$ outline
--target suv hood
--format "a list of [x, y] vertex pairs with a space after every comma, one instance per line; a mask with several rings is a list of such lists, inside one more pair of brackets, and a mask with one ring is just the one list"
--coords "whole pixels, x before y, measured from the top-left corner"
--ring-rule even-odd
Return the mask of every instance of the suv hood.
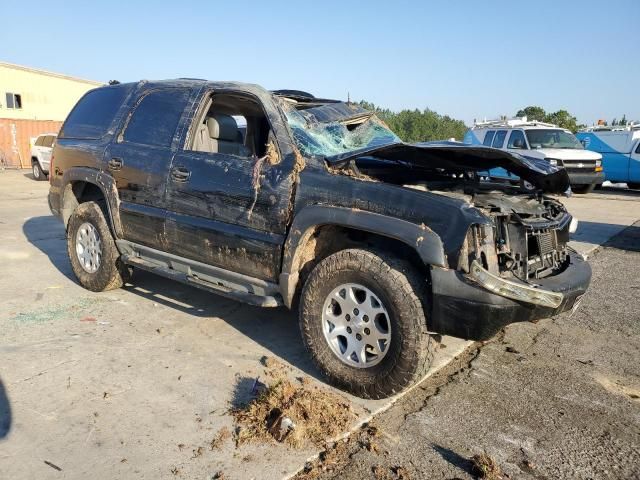
[[542, 148], [541, 149], [527, 150], [525, 154], [532, 157], [541, 158], [567, 160], [599, 160], [603, 157], [601, 154], [589, 150], [573, 149], [566, 149]]
[[415, 166], [420, 169], [436, 171], [447, 174], [456, 174], [466, 172], [482, 172], [495, 168], [503, 168], [525, 180], [541, 190], [552, 193], [564, 193], [569, 187], [569, 178], [567, 172], [563, 169], [550, 165], [548, 161], [504, 151], [488, 147], [451, 142], [436, 142], [409, 144], [402, 142], [398, 142], [379, 146], [366, 148], [325, 158], [329, 165], [335, 167], [341, 167], [348, 164], [353, 160], [365, 157], [396, 162], [402, 164]]

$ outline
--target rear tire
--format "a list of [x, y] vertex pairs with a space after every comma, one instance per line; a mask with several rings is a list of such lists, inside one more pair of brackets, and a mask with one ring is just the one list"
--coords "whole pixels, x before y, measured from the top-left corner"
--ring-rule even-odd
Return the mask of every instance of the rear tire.
[[627, 185], [629, 189], [640, 189], [640, 183], [632, 182], [627, 182]]
[[36, 181], [42, 181], [46, 180], [46, 175], [42, 169], [39, 163], [39, 161], [35, 160], [34, 160], [32, 164], [32, 172], [33, 176]]
[[590, 184], [588, 185], [577, 185], [571, 186], [571, 189], [573, 193], [580, 194], [586, 194], [590, 193], [594, 190], [595, 186], [596, 185]]
[[117, 249], [112, 235], [100, 206], [95, 202], [87, 202], [79, 205], [72, 214], [69, 220], [67, 228], [67, 245], [68, 253], [73, 272], [81, 285], [88, 290], [99, 292], [120, 288], [123, 284], [119, 259], [120, 255]]
[[[300, 304], [300, 323], [303, 340], [314, 362], [331, 383], [359, 397], [377, 399], [394, 395], [421, 379], [431, 364], [436, 343], [428, 334], [424, 308], [420, 298], [426, 298], [426, 279], [415, 270], [409, 262], [381, 253], [358, 249], [347, 249], [329, 256], [320, 262], [311, 272], [303, 288]], [[352, 289], [350, 300], [343, 303], [343, 287]], [[348, 335], [332, 334], [338, 324], [343, 333], [354, 327]], [[372, 318], [366, 318], [365, 312], [379, 312]], [[341, 317], [335, 324], [329, 315]], [[337, 298], [339, 307], [331, 306]], [[378, 340], [381, 336], [386, 336], [388, 340]], [[357, 332], [362, 336], [356, 342]], [[346, 319], [348, 312], [354, 316]], [[384, 345], [383, 349], [373, 345]], [[372, 305], [376, 310], [368, 309]]]

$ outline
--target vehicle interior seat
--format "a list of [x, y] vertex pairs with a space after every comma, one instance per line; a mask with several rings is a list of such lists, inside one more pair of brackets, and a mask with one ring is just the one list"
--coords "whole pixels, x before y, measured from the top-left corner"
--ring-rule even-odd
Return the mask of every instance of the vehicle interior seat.
[[242, 133], [239, 129], [235, 120], [231, 115], [215, 114], [206, 118], [206, 122], [200, 125], [196, 134], [193, 147], [194, 150], [212, 153], [221, 153], [247, 157], [250, 155], [242, 140]]

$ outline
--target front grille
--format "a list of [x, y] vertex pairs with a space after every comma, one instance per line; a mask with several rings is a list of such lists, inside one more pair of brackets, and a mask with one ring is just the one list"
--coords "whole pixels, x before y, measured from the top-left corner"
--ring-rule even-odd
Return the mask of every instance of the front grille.
[[576, 170], [589, 169], [593, 170], [596, 166], [596, 160], [563, 160], [562, 162], [565, 169], [570, 170]]

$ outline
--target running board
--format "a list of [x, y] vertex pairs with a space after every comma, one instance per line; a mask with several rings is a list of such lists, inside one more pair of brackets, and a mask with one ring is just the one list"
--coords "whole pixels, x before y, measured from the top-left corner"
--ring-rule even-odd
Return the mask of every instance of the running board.
[[123, 263], [155, 274], [245, 303], [263, 307], [277, 307], [283, 305], [278, 285], [215, 267], [121, 240], [116, 240], [118, 247], [122, 254], [121, 259]]

